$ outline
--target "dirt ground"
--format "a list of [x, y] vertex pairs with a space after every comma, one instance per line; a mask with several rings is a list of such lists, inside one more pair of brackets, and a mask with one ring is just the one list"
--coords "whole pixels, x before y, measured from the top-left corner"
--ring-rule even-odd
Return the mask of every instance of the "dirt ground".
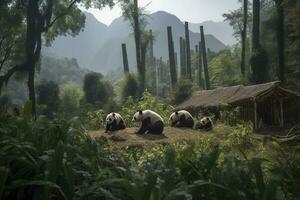
[[117, 147], [141, 147], [152, 146], [158, 144], [165, 144], [184, 141], [191, 141], [214, 134], [214, 135], [218, 133], [218, 128], [208, 132], [202, 132], [202, 131], [185, 128], [179, 128], [165, 127], [163, 134], [161, 135], [144, 134], [144, 135], [135, 134], [136, 128], [129, 128], [111, 133], [104, 133], [104, 129], [94, 131], [90, 131], [90, 135], [96, 139], [97, 141], [101, 141], [105, 140], [111, 145]]

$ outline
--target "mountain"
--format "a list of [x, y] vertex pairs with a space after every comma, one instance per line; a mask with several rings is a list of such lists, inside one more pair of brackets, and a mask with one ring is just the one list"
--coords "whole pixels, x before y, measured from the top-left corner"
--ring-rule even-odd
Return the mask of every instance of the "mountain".
[[[51, 47], [46, 49], [46, 54], [50, 54], [65, 57], [75, 57], [80, 65], [99, 72], [106, 73], [114, 69], [122, 67], [122, 61], [121, 44], [126, 42], [129, 63], [131, 67], [136, 66], [135, 55], [135, 46], [131, 28], [128, 22], [124, 21], [123, 17], [119, 17], [112, 22], [110, 26], [107, 26], [97, 21], [94, 16], [86, 12], [86, 25], [84, 31], [80, 33], [77, 37], [73, 38], [69, 36], [63, 36], [56, 39]], [[184, 25], [176, 16], [163, 11], [159, 11], [147, 16], [148, 26], [147, 24], [147, 29], [152, 29], [155, 36], [154, 49], [154, 54], [157, 58], [161, 57], [166, 61], [168, 58], [167, 29], [167, 26], [172, 26], [174, 43], [176, 52], [179, 52], [179, 38], [180, 36], [184, 37]], [[227, 47], [224, 44], [208, 31], [207, 30], [205, 35], [207, 47], [211, 50], [217, 52]], [[190, 30], [191, 46], [192, 50], [200, 39], [199, 33], [195, 33]]]
[[237, 41], [235, 37], [233, 35], [233, 30], [231, 26], [230, 26], [228, 22], [220, 22], [208, 21], [204, 21], [206, 22], [198, 23], [190, 23], [189, 28], [191, 31], [196, 32], [200, 32], [200, 26], [204, 26], [204, 31], [207, 33], [214, 35], [214, 36], [225, 44], [230, 46], [237, 43]]
[[68, 36], [60, 36], [56, 38], [51, 47], [47, 47], [43, 48], [43, 54], [53, 57], [59, 57], [76, 58], [80, 66], [84, 67], [88, 67], [88, 65], [95, 54], [101, 45], [102, 41], [103, 41], [103, 37], [107, 31], [108, 27], [104, 24], [98, 21], [92, 14], [85, 12], [86, 19], [85, 22], [85, 26], [83, 30], [76, 37]]

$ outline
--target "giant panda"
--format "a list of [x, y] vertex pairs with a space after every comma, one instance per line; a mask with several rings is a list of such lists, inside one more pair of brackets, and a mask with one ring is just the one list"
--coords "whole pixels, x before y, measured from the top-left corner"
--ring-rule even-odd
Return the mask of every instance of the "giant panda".
[[141, 124], [139, 128], [136, 133], [139, 134], [149, 133], [154, 134], [162, 134], [162, 133], [164, 129], [164, 123], [162, 117], [158, 114], [153, 111], [149, 110], [145, 110], [143, 111], [139, 111], [134, 114], [132, 121], [137, 122], [141, 122]]
[[127, 128], [125, 126], [125, 124], [121, 115], [117, 113], [111, 113], [107, 115], [106, 120], [106, 128], [105, 132], [107, 133], [109, 131], [115, 131]]
[[195, 129], [199, 129], [201, 130], [208, 131], [213, 129], [213, 123], [210, 117], [204, 117], [200, 120], [201, 121], [197, 123], [195, 127]]
[[193, 128], [194, 124], [194, 121], [192, 116], [188, 111], [184, 110], [179, 110], [181, 111], [177, 111], [173, 113], [172, 113], [169, 119], [172, 127], [182, 127]]

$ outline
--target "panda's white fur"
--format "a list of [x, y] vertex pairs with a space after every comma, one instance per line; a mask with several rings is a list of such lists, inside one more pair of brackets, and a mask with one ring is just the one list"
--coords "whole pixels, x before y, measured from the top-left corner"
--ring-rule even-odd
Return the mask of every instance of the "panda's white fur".
[[123, 120], [122, 116], [118, 113], [111, 112], [113, 113], [109, 113], [106, 118], [106, 122], [109, 124], [111, 124], [115, 119], [116, 121], [116, 123], [119, 124], [121, 120]]
[[141, 112], [136, 112], [133, 117], [132, 121], [138, 122], [142, 122], [145, 119], [149, 117], [150, 119], [150, 121], [151, 125], [152, 125], [158, 121], [162, 121], [163, 123], [163, 120], [161, 116], [155, 112], [151, 110], [146, 110], [142, 111], [142, 114], [139, 113]]
[[189, 118], [193, 118], [192, 116], [188, 111], [184, 110], [182, 110], [172, 113], [169, 119], [171, 122], [175, 122], [179, 120], [182, 115], [183, 115], [187, 118], [185, 119]]
[[210, 122], [212, 123], [212, 121], [210, 117], [204, 117], [199, 121], [204, 125]]

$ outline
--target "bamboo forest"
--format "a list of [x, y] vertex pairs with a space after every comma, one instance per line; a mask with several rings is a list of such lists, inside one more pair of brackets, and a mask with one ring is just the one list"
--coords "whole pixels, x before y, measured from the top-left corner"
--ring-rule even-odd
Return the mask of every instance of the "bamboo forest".
[[204, 200], [300, 200], [300, 0], [0, 0], [0, 200]]

